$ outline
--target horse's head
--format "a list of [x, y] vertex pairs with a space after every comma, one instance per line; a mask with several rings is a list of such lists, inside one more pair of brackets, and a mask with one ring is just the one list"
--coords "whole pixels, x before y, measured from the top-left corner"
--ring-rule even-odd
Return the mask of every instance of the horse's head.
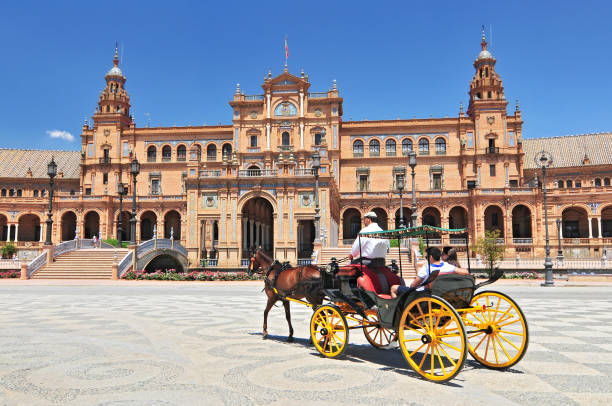
[[273, 261], [273, 260], [266, 255], [263, 250], [261, 246], [256, 249], [252, 250], [253, 253], [250, 259], [249, 267], [249, 271], [253, 273], [260, 273], [265, 270], [269, 268]]

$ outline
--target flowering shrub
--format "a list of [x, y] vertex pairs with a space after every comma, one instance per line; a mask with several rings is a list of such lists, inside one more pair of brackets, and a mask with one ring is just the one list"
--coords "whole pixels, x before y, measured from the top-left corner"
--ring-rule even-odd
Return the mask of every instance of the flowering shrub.
[[16, 270], [10, 270], [8, 271], [0, 272], [0, 278], [19, 278], [21, 275], [20, 271]]
[[203, 271], [201, 272], [195, 271], [187, 273], [180, 273], [173, 269], [172, 269], [165, 272], [160, 270], [150, 273], [145, 272], [144, 270], [138, 271], [131, 270], [125, 273], [122, 277], [122, 279], [131, 280], [154, 280], [177, 281], [234, 281], [257, 280], [262, 278], [258, 275], [249, 276], [246, 272], [219, 272]]
[[527, 272], [520, 272], [509, 274], [506, 275], [507, 278], [514, 279], [538, 279], [538, 274], [534, 271], [529, 271]]

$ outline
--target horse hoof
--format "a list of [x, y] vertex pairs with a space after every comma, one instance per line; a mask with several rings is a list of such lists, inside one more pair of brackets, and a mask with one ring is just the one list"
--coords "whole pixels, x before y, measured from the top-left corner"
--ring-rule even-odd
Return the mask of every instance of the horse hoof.
[[262, 335], [262, 339], [267, 339], [268, 333], [263, 333]]
[[287, 342], [292, 343], [294, 342], [294, 338], [292, 337], [288, 337]]

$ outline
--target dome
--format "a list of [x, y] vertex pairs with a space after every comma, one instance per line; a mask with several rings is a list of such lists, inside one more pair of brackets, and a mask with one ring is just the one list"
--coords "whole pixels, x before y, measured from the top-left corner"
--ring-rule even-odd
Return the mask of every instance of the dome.
[[486, 59], [495, 59], [489, 51], [485, 49], [483, 49], [478, 55], [477, 60]]
[[123, 76], [122, 72], [117, 66], [113, 66], [108, 72], [106, 76]]

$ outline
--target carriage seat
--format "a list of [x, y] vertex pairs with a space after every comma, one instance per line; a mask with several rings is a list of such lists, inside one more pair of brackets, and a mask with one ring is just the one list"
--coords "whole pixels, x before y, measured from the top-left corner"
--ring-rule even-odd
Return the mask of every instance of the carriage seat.
[[383, 299], [392, 299], [389, 291], [383, 288], [380, 278], [385, 278], [389, 288], [394, 285], [405, 285], [404, 281], [394, 273], [393, 273], [391, 269], [387, 267], [377, 267], [372, 270], [364, 266], [362, 270], [363, 275], [358, 278], [357, 283], [359, 287], [365, 290], [373, 292], [379, 297]]

